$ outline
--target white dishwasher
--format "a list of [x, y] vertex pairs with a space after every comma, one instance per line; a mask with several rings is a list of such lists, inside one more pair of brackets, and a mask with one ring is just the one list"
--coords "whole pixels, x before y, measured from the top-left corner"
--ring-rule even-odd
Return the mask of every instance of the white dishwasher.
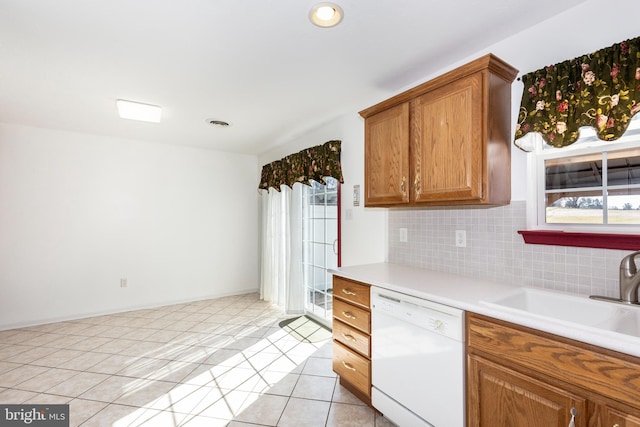
[[465, 380], [464, 311], [459, 309], [377, 287], [371, 286], [371, 343], [372, 405], [391, 421], [402, 427], [465, 427]]

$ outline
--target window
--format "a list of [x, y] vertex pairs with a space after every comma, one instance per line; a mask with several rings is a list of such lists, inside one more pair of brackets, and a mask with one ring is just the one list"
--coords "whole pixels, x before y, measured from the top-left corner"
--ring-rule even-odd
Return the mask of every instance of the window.
[[598, 140], [593, 129], [583, 127], [580, 139], [570, 146], [559, 149], [542, 145], [541, 140], [534, 154], [536, 182], [534, 201], [537, 206], [535, 214], [535, 228], [555, 230], [573, 230], [614, 233], [627, 232], [640, 233], [640, 121], [636, 115], [625, 135], [616, 142], [606, 142]]
[[618, 151], [602, 151], [597, 153], [571, 157], [552, 158], [544, 160], [545, 180], [545, 197], [544, 221], [548, 224], [597, 224], [606, 225], [619, 224], [623, 225], [640, 224], [640, 149], [635, 148]]
[[326, 323], [330, 323], [332, 314], [332, 276], [328, 269], [338, 268], [339, 262], [339, 207], [338, 198], [340, 185], [337, 179], [329, 177], [325, 178], [326, 185], [311, 180], [311, 186], [304, 186], [303, 191], [302, 221], [303, 249], [303, 264], [305, 295], [305, 311]]

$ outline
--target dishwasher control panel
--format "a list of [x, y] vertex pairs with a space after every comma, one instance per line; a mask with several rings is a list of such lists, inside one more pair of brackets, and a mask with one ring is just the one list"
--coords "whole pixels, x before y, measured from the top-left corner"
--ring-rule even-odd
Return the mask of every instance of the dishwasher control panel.
[[371, 301], [372, 313], [378, 312], [386, 314], [439, 334], [461, 341], [464, 339], [464, 311], [456, 308], [392, 291], [376, 287], [371, 287]]

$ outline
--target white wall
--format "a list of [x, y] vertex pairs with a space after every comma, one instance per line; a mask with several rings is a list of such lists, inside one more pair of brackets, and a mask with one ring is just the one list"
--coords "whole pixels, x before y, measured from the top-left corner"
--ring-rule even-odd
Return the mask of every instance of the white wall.
[[[0, 124], [0, 329], [79, 317], [94, 314], [257, 290], [257, 232], [256, 157], [159, 144]], [[125, 276], [129, 287], [121, 289], [119, 280]]]
[[[341, 215], [341, 254], [342, 266], [381, 262], [386, 261], [387, 246], [386, 239], [387, 213], [385, 209], [364, 208], [362, 196], [364, 192], [364, 120], [355, 112], [337, 118], [305, 133], [278, 147], [263, 154], [259, 158], [259, 166], [281, 158], [309, 147], [322, 144], [330, 140], [341, 140], [341, 159], [344, 181], [342, 188]], [[361, 202], [359, 207], [353, 207], [353, 185], [360, 185]], [[347, 219], [346, 210], [351, 209], [352, 219]]]

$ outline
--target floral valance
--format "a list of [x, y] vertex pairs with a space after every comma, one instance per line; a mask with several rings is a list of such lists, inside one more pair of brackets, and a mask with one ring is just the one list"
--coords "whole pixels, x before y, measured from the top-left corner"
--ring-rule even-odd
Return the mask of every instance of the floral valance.
[[321, 145], [309, 148], [263, 166], [258, 190], [267, 190], [271, 187], [279, 191], [282, 184], [291, 187], [297, 182], [309, 185], [311, 180], [325, 184], [324, 177], [332, 177], [336, 179], [340, 182], [344, 182], [340, 164], [341, 141], [333, 140]]
[[560, 147], [570, 145], [578, 139], [580, 126], [589, 126], [595, 128], [599, 139], [606, 141], [614, 140], [622, 136], [634, 114], [640, 111], [640, 37], [630, 39], [601, 50], [537, 70], [522, 76], [524, 88], [515, 136], [515, 145], [527, 151], [531, 150], [520, 138], [530, 132], [538, 132], [550, 146]]

